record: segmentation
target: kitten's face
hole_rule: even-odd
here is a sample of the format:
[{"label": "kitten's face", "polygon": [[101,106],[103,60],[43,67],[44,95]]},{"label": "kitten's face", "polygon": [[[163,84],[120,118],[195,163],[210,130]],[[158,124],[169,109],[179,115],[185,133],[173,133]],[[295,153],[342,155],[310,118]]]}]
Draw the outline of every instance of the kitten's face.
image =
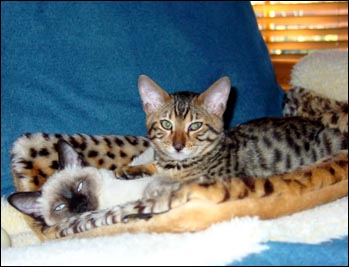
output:
[{"label": "kitten's face", "polygon": [[223,131],[223,124],[222,117],[230,90],[230,81],[225,77],[219,80],[215,83],[206,91],[200,95],[188,92],[179,92],[172,95],[168,94],[149,78],[142,75],[139,80],[139,87],[144,109],[147,115],[147,120],[148,136],[158,154],[165,158],[179,161],[205,154],[215,145]]},{"label": "kitten's face", "polygon": [[[211,116],[205,109],[195,103],[198,96],[183,94],[172,96],[170,100],[154,114],[148,116],[147,121],[149,132],[148,137],[151,139],[154,146],[157,151],[166,155],[173,160],[183,160],[195,157],[203,153],[217,139],[217,135],[223,131],[223,123],[219,118]],[[177,107],[182,106],[182,108]]]},{"label": "kitten's face", "polygon": [[50,179],[43,185],[41,198],[38,200],[41,205],[42,215],[44,217],[46,224],[51,225],[55,224],[75,215],[88,211],[97,210],[99,204],[98,199],[99,185],[97,181],[102,179],[97,169],[90,167],[85,167],[81,168],[75,167],[77,168],[67,168],[50,177]]},{"label": "kitten's face", "polygon": [[99,203],[98,199],[100,187],[98,182],[102,179],[100,172],[96,168],[90,167],[84,167],[78,154],[66,142],[59,142],[59,158],[61,169],[51,176],[40,191],[32,192],[20,192],[12,194],[8,200],[10,204],[22,212],[37,219],[43,219],[47,225],[54,225],[72,216],[88,211],[97,210]]}]

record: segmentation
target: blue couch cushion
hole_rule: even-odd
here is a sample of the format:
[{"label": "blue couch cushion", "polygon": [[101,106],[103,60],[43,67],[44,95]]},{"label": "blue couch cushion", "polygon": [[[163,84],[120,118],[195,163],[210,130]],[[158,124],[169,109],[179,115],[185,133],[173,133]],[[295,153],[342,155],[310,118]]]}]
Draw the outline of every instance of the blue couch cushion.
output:
[{"label": "blue couch cushion", "polygon": [[282,93],[275,80],[273,69],[265,44],[258,30],[254,14],[249,2],[88,2],[1,2],[2,57],[1,128],[1,194],[7,194],[14,190],[11,179],[9,150],[17,137],[26,132],[69,133],[136,135],[146,135],[145,118],[137,88],[137,79],[140,74],[148,75],[169,92],[180,90],[203,91],[219,78],[226,75],[230,77],[234,90],[227,114],[229,126],[259,117],[281,115],[281,105]]}]

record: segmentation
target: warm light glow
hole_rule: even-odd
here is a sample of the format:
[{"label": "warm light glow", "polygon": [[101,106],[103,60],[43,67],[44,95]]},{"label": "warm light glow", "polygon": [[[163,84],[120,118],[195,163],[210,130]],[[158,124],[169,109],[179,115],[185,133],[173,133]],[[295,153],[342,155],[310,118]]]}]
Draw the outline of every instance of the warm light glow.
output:
[{"label": "warm light glow", "polygon": [[325,35],[324,38],[325,41],[338,41],[339,37],[338,39],[338,35]]},{"label": "warm light glow", "polygon": [[306,54],[318,49],[329,49],[336,47],[339,49],[348,49],[348,1],[251,1],[255,10],[261,32],[271,54],[281,55]]}]

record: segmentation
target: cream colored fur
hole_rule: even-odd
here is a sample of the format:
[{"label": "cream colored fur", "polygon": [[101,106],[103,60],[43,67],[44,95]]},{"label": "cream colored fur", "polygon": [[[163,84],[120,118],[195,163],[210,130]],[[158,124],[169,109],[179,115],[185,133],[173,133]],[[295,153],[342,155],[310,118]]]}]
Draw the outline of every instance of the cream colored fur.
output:
[{"label": "cream colored fur", "polygon": [[302,58],[293,68],[291,76],[291,85],[294,87],[301,87],[315,92],[325,97],[340,101],[348,102],[348,51],[332,50],[320,50],[314,52],[311,54]]}]

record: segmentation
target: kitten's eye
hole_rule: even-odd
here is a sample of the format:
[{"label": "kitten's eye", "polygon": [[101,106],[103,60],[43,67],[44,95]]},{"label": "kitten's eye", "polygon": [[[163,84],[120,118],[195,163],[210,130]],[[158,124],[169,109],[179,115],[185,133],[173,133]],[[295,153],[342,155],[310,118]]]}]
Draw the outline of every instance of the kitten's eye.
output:
[{"label": "kitten's eye", "polygon": [[76,191],[79,192],[81,191],[83,186],[83,182],[80,182],[78,185],[78,186]]},{"label": "kitten's eye", "polygon": [[59,211],[65,208],[66,205],[64,204],[61,204],[57,205],[54,209],[55,211]]},{"label": "kitten's eye", "polygon": [[171,130],[172,128],[172,123],[170,121],[166,120],[161,120],[160,122],[162,127],[166,130]]},{"label": "kitten's eye", "polygon": [[195,122],[191,124],[188,129],[190,130],[188,131],[195,131],[201,128],[201,127],[203,123],[201,122]]}]

